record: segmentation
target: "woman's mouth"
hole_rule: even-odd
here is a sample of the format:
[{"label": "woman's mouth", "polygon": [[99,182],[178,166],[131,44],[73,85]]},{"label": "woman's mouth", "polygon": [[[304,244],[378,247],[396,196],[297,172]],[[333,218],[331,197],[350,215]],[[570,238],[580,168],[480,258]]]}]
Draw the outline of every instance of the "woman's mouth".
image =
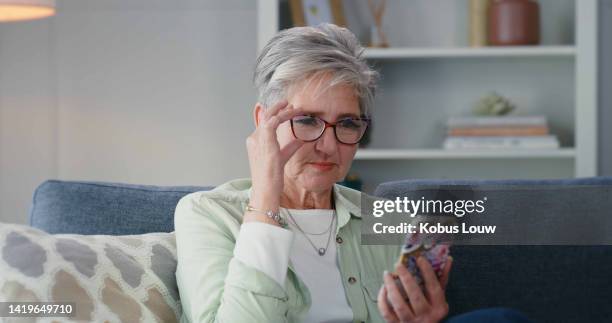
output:
[{"label": "woman's mouth", "polygon": [[336,164],[335,163],[325,162],[313,162],[309,164],[321,171],[328,171],[332,169]]}]

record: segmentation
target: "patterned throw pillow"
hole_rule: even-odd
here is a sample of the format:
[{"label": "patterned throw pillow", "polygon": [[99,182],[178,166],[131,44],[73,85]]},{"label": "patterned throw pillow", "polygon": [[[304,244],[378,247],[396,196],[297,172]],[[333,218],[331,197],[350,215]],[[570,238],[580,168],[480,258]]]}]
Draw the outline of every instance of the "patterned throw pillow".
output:
[{"label": "patterned throw pillow", "polygon": [[89,322],[177,322],[182,312],[175,278],[176,262],[176,250],[174,233],[155,233],[126,236],[83,235],[65,234],[52,235],[28,226],[0,223],[0,302],[74,302],[75,312],[74,317],[22,318],[13,322],[68,322],[72,321]]}]

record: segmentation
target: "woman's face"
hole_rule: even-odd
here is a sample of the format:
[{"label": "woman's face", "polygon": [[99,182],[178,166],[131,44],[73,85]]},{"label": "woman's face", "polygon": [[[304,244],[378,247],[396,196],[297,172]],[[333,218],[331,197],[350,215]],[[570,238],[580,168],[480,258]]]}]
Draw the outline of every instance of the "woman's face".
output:
[{"label": "woman's face", "polygon": [[[337,141],[332,127],[326,129],[318,140],[304,143],[286,164],[285,169],[285,181],[291,182],[297,187],[313,192],[323,192],[331,188],[334,183],[343,179],[349,170],[359,144],[350,145],[344,144]],[[301,107],[305,114],[316,116],[330,123],[334,123],[339,119],[350,117],[360,117],[359,103],[352,87],[343,84],[328,88],[323,92],[316,92],[319,81],[313,81],[304,86],[295,86],[287,98],[288,102],[296,107]],[[278,127],[277,134],[280,146],[282,147],[295,138],[291,130],[290,122],[285,122]]]}]

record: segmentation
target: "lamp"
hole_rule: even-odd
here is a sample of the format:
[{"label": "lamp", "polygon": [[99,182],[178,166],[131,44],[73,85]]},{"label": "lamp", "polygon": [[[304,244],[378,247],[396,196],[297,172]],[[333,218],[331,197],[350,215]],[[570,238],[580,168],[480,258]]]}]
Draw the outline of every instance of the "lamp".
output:
[{"label": "lamp", "polygon": [[16,21],[42,18],[54,15],[55,13],[55,0],[0,0],[0,22],[7,21]]}]

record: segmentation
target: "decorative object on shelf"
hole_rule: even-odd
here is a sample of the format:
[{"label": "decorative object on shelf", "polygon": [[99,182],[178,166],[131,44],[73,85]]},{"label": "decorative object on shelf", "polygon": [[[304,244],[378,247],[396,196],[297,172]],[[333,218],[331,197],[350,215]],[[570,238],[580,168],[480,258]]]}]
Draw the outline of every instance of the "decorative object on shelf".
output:
[{"label": "decorative object on shelf", "polygon": [[36,19],[52,16],[55,14],[55,0],[0,0],[0,22],[17,21]]},{"label": "decorative object on shelf", "polygon": [[455,117],[451,118],[447,121],[447,136],[443,145],[445,149],[522,149],[526,148],[535,149],[556,149],[560,147],[559,141],[556,136],[550,134],[546,116],[501,116],[489,115],[487,116]]},{"label": "decorative object on shelf", "polygon": [[353,173],[349,173],[343,181],[339,182],[339,184],[356,190],[361,191],[362,189],[362,185],[363,185],[362,181],[357,173],[351,172]]},{"label": "decorative object on shelf", "polygon": [[471,47],[482,47],[487,45],[487,16],[488,8],[490,4],[490,0],[470,0],[469,7],[470,36],[469,41]]},{"label": "decorative object on shelf", "polygon": [[386,5],[386,0],[382,0],[378,3],[375,3],[375,0],[368,0],[368,5],[374,21],[374,23],[371,27],[371,38],[370,42],[369,47],[379,47],[384,48],[389,47],[389,43],[385,34],[383,28],[382,24]]},{"label": "decorative object on shelf", "polygon": [[499,116],[508,114],[515,109],[515,105],[508,99],[502,96],[495,92],[491,92],[482,98],[474,105],[473,110],[474,114],[479,115]]},{"label": "decorative object on shelf", "polygon": [[339,26],[346,26],[346,22],[342,6],[342,0],[290,0],[289,3],[291,14],[293,22],[293,26],[314,26],[324,22],[333,23]]},{"label": "decorative object on shelf", "polygon": [[550,134],[546,116],[506,116],[515,109],[515,105],[508,99],[494,92],[490,92],[476,103],[473,109],[475,116],[450,118],[447,123],[447,136],[443,145],[445,149],[521,149],[525,148],[546,149],[555,149],[561,147],[556,136]]},{"label": "decorative object on shelf", "polygon": [[533,0],[494,0],[490,6],[488,12],[488,40],[490,45],[502,46],[523,45],[537,45],[540,41],[540,13],[539,4]]}]

